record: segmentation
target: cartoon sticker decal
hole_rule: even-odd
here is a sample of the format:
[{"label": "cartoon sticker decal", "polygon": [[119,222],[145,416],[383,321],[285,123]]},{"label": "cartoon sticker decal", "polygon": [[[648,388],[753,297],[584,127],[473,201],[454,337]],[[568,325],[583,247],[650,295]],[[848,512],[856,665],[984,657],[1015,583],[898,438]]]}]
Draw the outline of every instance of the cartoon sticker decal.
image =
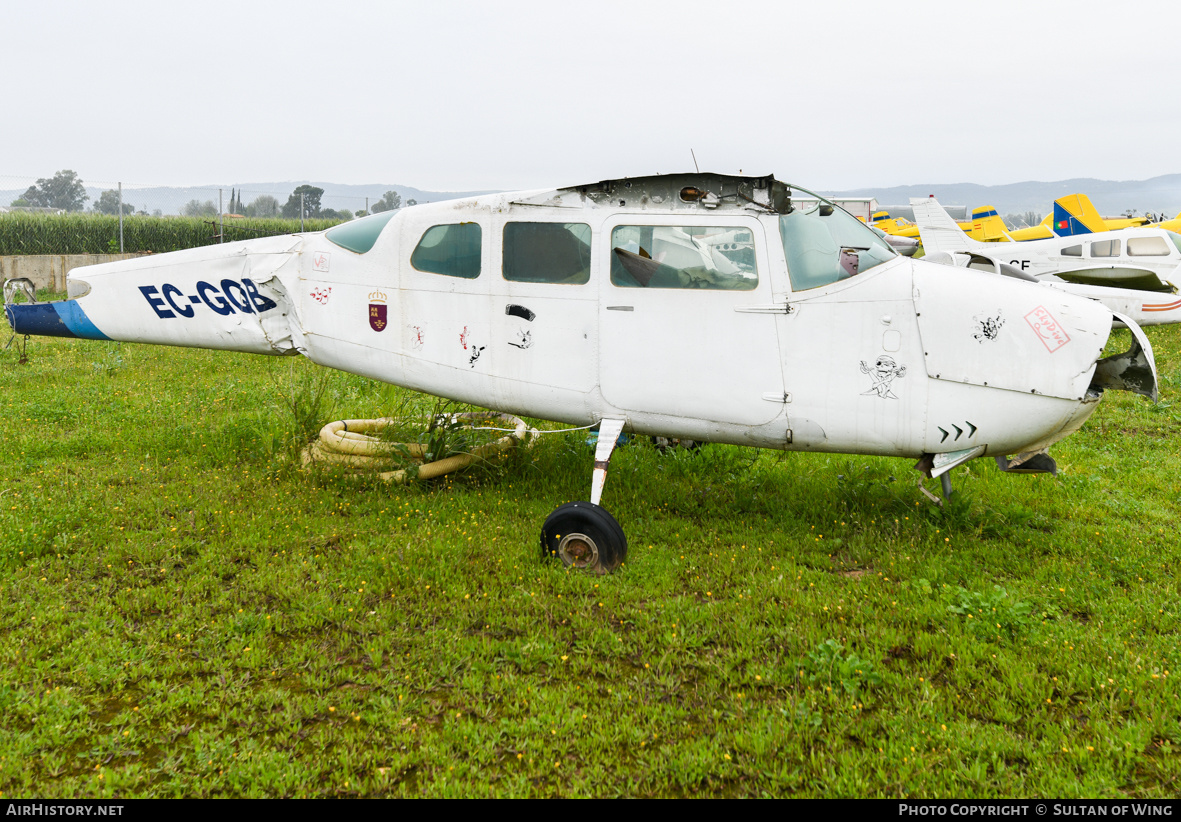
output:
[{"label": "cartoon sticker decal", "polygon": [[523,306],[515,304],[510,304],[506,306],[506,315],[518,317],[530,322],[534,320],[536,316],[535,312]]},{"label": "cartoon sticker decal", "polygon": [[[963,424],[967,427],[968,433],[968,439],[971,439],[979,428],[974,423],[965,420]],[[958,441],[965,432],[965,429],[954,423],[949,425],[956,433],[953,441]],[[950,435],[950,431],[942,426],[936,426],[937,430],[943,433],[939,443],[945,442]]]},{"label": "cartoon sticker decal", "polygon": [[376,291],[369,294],[369,322],[370,326],[374,331],[379,332],[383,331],[387,325],[387,315],[386,294],[380,291]]},{"label": "cartoon sticker decal", "polygon": [[509,345],[522,349],[527,349],[531,347],[533,343],[530,330],[518,330],[517,333],[518,338],[517,341],[508,341]]},{"label": "cartoon sticker decal", "polygon": [[316,252],[313,256],[313,267],[315,271],[328,273],[330,269],[330,254],[325,252]]},{"label": "cartoon sticker decal", "polygon": [[408,335],[411,348],[416,351],[420,351],[423,349],[425,340],[425,333],[421,325],[410,325],[408,328]]},{"label": "cartoon sticker decal", "polygon": [[997,339],[1001,328],[1005,323],[1002,313],[999,309],[995,317],[986,316],[982,318],[978,315],[974,315],[973,319],[976,323],[976,328],[973,334],[978,343],[982,343],[986,340],[992,341]]},{"label": "cartoon sticker decal", "polygon": [[314,287],[310,293],[311,299],[317,302],[321,305],[325,305],[328,303],[332,289],[331,287]]},{"label": "cartoon sticker decal", "polygon": [[1026,321],[1034,331],[1050,353],[1054,353],[1070,341],[1070,337],[1050,312],[1043,306],[1039,306],[1024,316]]},{"label": "cartoon sticker decal", "polygon": [[[532,332],[528,327],[518,324],[516,330],[516,340],[507,340],[509,345],[523,350],[528,349],[533,345]],[[535,312],[522,305],[510,304],[506,306],[506,315],[520,318],[528,322],[532,322],[536,316]]]},{"label": "cartoon sticker decal", "polygon": [[487,347],[483,345],[477,346],[470,338],[469,328],[465,325],[459,336],[460,343],[466,352],[470,349],[471,355],[468,360],[469,366],[473,368],[481,353]]},{"label": "cartoon sticker decal", "polygon": [[867,365],[865,361],[861,361],[860,366],[862,373],[869,375],[873,382],[869,390],[862,393],[863,397],[873,395],[883,399],[899,399],[891,390],[891,385],[896,378],[903,378],[908,370],[905,365],[899,366],[892,357],[883,354],[877,358],[872,366]]}]

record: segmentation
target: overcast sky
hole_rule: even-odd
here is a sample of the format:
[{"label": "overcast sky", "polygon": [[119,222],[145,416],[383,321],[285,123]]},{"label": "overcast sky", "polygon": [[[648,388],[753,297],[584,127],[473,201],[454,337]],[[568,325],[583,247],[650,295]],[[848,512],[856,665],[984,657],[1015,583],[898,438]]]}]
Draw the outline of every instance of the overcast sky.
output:
[{"label": "overcast sky", "polygon": [[515,2],[292,0],[222,4],[0,0],[4,72],[0,132],[0,175],[41,177],[69,167],[86,180],[185,185],[306,179],[344,183],[397,183],[435,190],[533,188],[692,168],[691,147],[703,171],[766,173],[822,190],[949,182],[999,183],[1070,178],[1139,179],[1176,172],[1178,6],[1167,2],[1095,0],[854,2],[850,0]]}]

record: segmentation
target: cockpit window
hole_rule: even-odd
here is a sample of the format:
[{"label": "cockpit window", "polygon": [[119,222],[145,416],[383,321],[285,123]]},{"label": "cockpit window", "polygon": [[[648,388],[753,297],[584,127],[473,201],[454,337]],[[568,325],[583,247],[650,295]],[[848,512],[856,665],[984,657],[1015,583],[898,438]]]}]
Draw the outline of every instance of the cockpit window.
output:
[{"label": "cockpit window", "polygon": [[819,287],[854,276],[897,256],[887,243],[849,213],[822,199],[804,209],[797,209],[780,217],[780,232],[793,290],[798,291]]},{"label": "cockpit window", "polygon": [[623,225],[612,230],[611,281],[615,286],[674,289],[753,290],[758,284],[753,232],[748,227]]},{"label": "cockpit window", "polygon": [[467,223],[437,225],[430,228],[425,232],[411,256],[411,264],[415,269],[426,272],[474,280],[480,273],[482,231],[478,223]]},{"label": "cockpit window", "polygon": [[1064,256],[1082,257],[1082,248],[1081,243],[1077,245],[1070,246],[1061,249],[1061,254]]},{"label": "cockpit window", "polygon": [[341,247],[360,254],[368,252],[374,245],[381,232],[390,220],[398,212],[388,211],[346,223],[329,229],[325,235],[328,240]]},{"label": "cockpit window", "polygon": [[1178,249],[1181,252],[1181,234],[1171,231],[1166,231],[1167,236]]}]

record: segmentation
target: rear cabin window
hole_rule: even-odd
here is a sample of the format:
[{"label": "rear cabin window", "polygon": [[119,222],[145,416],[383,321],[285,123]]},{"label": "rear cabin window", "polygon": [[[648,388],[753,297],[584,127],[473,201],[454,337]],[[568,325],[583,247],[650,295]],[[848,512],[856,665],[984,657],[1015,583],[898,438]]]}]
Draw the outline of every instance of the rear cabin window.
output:
[{"label": "rear cabin window", "polygon": [[482,231],[478,223],[468,223],[437,225],[426,230],[411,256],[411,264],[415,269],[426,272],[474,280],[480,275]]},{"label": "rear cabin window", "polygon": [[652,226],[624,225],[612,230],[611,281],[615,286],[678,289],[733,290],[753,290],[758,284],[753,232],[747,227],[703,226]]},{"label": "rear cabin window", "polygon": [[1168,256],[1172,247],[1162,236],[1133,237],[1127,240],[1127,252],[1129,256]]},{"label": "rear cabin window", "polygon": [[362,254],[371,250],[382,230],[397,212],[389,211],[349,222],[328,230],[325,235],[328,240],[341,247],[356,253]]},{"label": "rear cabin window", "polygon": [[1060,251],[1063,256],[1082,257],[1082,246],[1080,244],[1064,248]]},{"label": "rear cabin window", "polygon": [[590,277],[591,228],[585,223],[508,222],[504,226],[502,269],[504,279],[518,282],[564,284],[586,284]]},{"label": "rear cabin window", "polygon": [[1121,240],[1107,240],[1109,241],[1093,242],[1091,245],[1091,257],[1098,258],[1116,257],[1120,256],[1121,244]]}]

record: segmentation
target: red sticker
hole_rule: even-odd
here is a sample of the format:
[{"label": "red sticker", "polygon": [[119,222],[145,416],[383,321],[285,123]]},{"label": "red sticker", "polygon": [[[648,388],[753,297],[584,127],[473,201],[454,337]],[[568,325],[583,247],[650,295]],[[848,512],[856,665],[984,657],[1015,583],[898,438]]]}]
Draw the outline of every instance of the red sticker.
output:
[{"label": "red sticker", "polygon": [[1046,347],[1049,352],[1053,353],[1070,341],[1070,337],[1049,311],[1041,305],[1025,315],[1026,321],[1035,332]]}]

